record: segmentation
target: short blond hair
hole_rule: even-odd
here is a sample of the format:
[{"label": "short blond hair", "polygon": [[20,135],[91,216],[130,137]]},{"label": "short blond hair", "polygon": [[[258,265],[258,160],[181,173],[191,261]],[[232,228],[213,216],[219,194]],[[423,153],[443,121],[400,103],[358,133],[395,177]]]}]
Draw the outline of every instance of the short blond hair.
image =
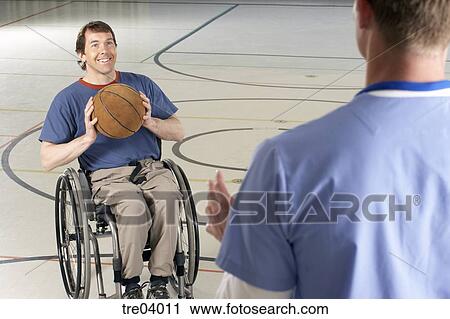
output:
[{"label": "short blond hair", "polygon": [[450,39],[450,0],[367,0],[371,6],[375,15],[375,19],[378,24],[383,35],[390,46],[397,45],[403,47],[407,47],[424,50],[436,48],[445,48],[449,45]]}]

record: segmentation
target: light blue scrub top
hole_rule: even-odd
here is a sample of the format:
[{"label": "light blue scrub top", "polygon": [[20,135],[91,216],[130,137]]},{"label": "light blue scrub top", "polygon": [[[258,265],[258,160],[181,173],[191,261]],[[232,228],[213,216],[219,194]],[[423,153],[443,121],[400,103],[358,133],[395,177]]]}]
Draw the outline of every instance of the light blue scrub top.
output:
[{"label": "light blue scrub top", "polygon": [[373,85],[360,92],[351,102],[319,119],[297,127],[264,142],[257,150],[233,207],[217,261],[218,265],[227,272],[254,286],[273,291],[281,291],[294,288],[293,298],[450,298],[450,81],[429,83],[386,82]]}]

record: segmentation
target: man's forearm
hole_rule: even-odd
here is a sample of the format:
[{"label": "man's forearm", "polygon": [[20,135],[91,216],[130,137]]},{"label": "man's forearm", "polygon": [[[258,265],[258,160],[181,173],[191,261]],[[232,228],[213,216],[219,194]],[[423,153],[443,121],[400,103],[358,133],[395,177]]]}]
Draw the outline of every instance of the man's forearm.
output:
[{"label": "man's forearm", "polygon": [[47,142],[42,142],[40,155],[41,157],[41,164],[45,171],[50,171],[57,167],[67,164],[71,162],[75,159],[79,157],[83,152],[89,148],[92,143],[86,136],[81,136],[67,143],[55,144]]},{"label": "man's forearm", "polygon": [[175,117],[170,117],[170,118],[163,120],[156,118],[152,118],[150,124],[146,128],[148,129],[161,139],[163,140],[176,141],[181,141],[184,137],[184,131],[180,121]]}]

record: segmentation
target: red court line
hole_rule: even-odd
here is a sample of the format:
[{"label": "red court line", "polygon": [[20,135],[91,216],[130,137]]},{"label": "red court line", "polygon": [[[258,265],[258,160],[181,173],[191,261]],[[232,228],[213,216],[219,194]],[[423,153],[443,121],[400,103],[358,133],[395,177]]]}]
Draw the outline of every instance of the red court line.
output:
[{"label": "red court line", "polygon": [[48,12],[49,11],[56,9],[61,7],[72,3],[74,1],[70,1],[70,2],[65,3],[57,6],[35,13],[25,17],[0,25],[0,29],[1,28],[8,25],[24,20],[37,15]]}]

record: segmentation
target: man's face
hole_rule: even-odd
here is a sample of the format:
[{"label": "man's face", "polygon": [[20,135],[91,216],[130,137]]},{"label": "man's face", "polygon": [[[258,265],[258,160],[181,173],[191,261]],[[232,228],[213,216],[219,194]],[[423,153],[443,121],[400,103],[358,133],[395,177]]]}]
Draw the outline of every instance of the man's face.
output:
[{"label": "man's face", "polygon": [[106,75],[113,73],[115,71],[116,53],[116,47],[111,33],[97,32],[93,32],[88,29],[85,33],[85,50],[84,54],[81,54],[81,59],[86,61],[86,71],[89,73],[100,73]]}]

